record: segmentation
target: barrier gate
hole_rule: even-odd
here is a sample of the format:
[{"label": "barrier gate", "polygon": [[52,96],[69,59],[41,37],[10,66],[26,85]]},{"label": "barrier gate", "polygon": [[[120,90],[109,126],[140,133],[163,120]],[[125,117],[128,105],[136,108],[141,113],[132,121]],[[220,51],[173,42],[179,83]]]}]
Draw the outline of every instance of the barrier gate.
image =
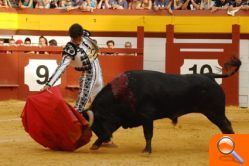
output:
[{"label": "barrier gate", "polygon": [[[240,25],[232,25],[232,31],[231,35],[232,43],[174,43],[174,25],[167,25],[166,28],[167,31],[166,36],[167,37],[166,42],[166,61],[165,65],[166,73],[177,74],[203,73],[210,72],[216,73],[220,71],[216,67],[222,68],[224,63],[229,60],[233,56],[238,57],[239,55]],[[226,97],[226,105],[238,105],[239,101],[238,100],[239,95],[238,94],[238,73],[228,78],[220,79],[215,80],[221,85],[224,90]]]}]

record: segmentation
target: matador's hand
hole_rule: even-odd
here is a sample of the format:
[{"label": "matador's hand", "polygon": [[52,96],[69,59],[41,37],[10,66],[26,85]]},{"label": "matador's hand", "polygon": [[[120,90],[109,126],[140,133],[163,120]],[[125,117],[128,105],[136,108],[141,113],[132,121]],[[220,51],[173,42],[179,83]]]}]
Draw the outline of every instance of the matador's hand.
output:
[{"label": "matador's hand", "polygon": [[49,85],[45,85],[40,91],[48,90],[50,87]]}]

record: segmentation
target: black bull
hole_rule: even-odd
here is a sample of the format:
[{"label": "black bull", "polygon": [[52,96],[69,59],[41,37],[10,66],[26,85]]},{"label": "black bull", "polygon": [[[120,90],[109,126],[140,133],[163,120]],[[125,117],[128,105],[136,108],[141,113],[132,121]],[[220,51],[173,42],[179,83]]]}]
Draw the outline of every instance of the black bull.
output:
[{"label": "black bull", "polygon": [[180,75],[166,74],[154,71],[129,71],[122,74],[106,85],[99,93],[93,102],[90,108],[94,115],[94,121],[91,128],[98,137],[91,149],[98,149],[103,142],[110,140],[112,133],[122,126],[124,128],[130,128],[142,125],[146,144],[144,151],[151,153],[151,141],[153,134],[153,120],[164,118],[170,118],[175,123],[177,122],[177,118],[188,113],[201,113],[207,117],[211,122],[218,126],[221,131],[228,134],[234,133],[230,122],[225,115],[225,96],[223,91],[213,78],[225,78],[230,76],[237,72],[241,64],[240,59],[233,58],[224,65],[227,70],[226,74],[194,74]]}]

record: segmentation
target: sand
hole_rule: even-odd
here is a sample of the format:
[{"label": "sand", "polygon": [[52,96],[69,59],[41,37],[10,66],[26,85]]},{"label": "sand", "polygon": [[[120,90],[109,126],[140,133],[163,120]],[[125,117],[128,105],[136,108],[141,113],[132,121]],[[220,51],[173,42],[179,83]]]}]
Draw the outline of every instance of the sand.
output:
[{"label": "sand", "polygon": [[[24,105],[24,101],[19,101],[12,100],[8,101],[0,101],[0,108],[0,166],[72,166],[81,166],[85,165],[90,166],[145,166],[149,165],[158,166],[162,165],[173,166],[194,166],[209,165],[208,156],[209,141],[213,135],[220,133],[219,129],[206,118],[199,114],[190,114],[179,118],[178,125],[174,127],[168,119],[157,120],[154,124],[154,136],[152,142],[153,154],[143,154],[142,151],[145,145],[142,128],[124,129],[120,128],[117,132],[114,133],[114,140],[118,147],[116,148],[109,148],[103,147],[96,151],[91,151],[89,148],[96,138],[95,134],[92,138],[90,143],[85,146],[80,148],[74,152],[53,151],[43,147],[34,141],[24,130],[21,121],[20,116]],[[228,107],[226,110],[228,118],[231,120],[234,129],[236,133],[249,133],[249,110],[235,107]]]}]

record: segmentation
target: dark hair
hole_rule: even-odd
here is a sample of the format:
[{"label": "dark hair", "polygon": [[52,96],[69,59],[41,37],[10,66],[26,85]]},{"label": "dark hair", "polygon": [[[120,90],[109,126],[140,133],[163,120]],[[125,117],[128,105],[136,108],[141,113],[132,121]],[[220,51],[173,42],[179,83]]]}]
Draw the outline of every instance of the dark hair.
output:
[{"label": "dark hair", "polygon": [[24,42],[29,41],[31,44],[31,40],[28,36],[27,38],[25,38]]},{"label": "dark hair", "polygon": [[57,41],[55,39],[51,39],[49,42],[49,45],[52,46],[57,46]]},{"label": "dark hair", "polygon": [[52,0],[50,3],[50,9],[53,9],[57,7],[56,1],[54,0]]},{"label": "dark hair", "polygon": [[79,37],[83,35],[83,27],[79,24],[76,23],[72,25],[71,26],[69,29],[69,36],[73,38]]},{"label": "dark hair", "polygon": [[109,43],[113,43],[111,44],[115,45],[115,42],[112,40],[108,40],[106,43],[107,46]]}]

